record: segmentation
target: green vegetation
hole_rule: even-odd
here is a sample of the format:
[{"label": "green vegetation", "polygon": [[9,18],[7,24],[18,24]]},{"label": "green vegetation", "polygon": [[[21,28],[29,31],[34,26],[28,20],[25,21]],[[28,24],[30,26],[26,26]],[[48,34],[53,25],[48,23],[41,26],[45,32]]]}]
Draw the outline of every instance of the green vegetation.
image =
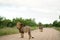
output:
[{"label": "green vegetation", "polygon": [[56,26],[54,28],[59,31],[60,31],[60,21],[55,20],[53,23],[53,26]]},{"label": "green vegetation", "polygon": [[54,27],[56,30],[60,31],[60,27]]},{"label": "green vegetation", "polygon": [[36,26],[37,25],[35,21],[35,19],[29,19],[17,18],[13,18],[12,20],[8,19],[4,18],[6,17],[1,17],[0,15],[0,28],[8,27],[12,27],[16,26],[16,24],[18,21],[26,25],[32,26]]},{"label": "green vegetation", "polygon": [[31,30],[33,30],[37,29],[37,26],[33,26],[35,27],[31,27]]},{"label": "green vegetation", "polygon": [[36,29],[38,25],[39,23],[45,27],[53,27],[58,30],[60,31],[60,21],[55,20],[52,24],[43,24],[39,22],[38,24],[35,22],[35,19],[30,19],[32,18],[28,19],[18,18],[13,18],[12,20],[8,19],[4,18],[6,17],[1,17],[0,15],[0,36],[5,35],[14,34],[19,33],[19,32],[15,26],[16,26],[16,24],[18,21],[26,25],[32,26],[31,27],[32,30]]},{"label": "green vegetation", "polygon": [[[15,27],[10,28],[12,27],[4,27],[6,28],[1,28],[0,31],[0,36],[7,35],[19,33],[18,29]],[[31,27],[32,30],[36,29],[36,27]]]},{"label": "green vegetation", "polygon": [[10,27],[7,27],[0,29],[0,36],[11,34],[14,34],[19,33],[17,29],[15,27],[11,28]]},{"label": "green vegetation", "polygon": [[13,18],[12,20],[8,19],[4,18],[6,17],[1,17],[0,15],[0,36],[5,35],[12,34],[19,33],[19,32],[15,26],[16,26],[16,24],[18,21],[26,25],[32,26],[31,27],[32,30],[36,29],[37,23],[36,25],[35,19],[29,19],[17,18]]}]

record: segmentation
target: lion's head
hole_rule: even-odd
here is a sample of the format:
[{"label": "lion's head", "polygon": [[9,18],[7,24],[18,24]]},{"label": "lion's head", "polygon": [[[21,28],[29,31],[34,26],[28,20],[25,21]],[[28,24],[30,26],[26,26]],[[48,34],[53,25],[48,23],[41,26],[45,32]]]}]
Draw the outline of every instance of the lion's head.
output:
[{"label": "lion's head", "polygon": [[25,26],[25,25],[19,22],[17,22],[17,25],[16,25],[18,29],[19,29]]},{"label": "lion's head", "polygon": [[21,27],[21,23],[19,22],[17,22],[16,26],[19,30]]}]

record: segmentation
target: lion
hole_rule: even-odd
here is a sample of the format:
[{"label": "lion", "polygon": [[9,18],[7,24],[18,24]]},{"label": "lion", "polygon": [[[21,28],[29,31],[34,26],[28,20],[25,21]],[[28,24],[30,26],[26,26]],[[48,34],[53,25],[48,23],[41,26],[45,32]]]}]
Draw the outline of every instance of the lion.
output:
[{"label": "lion", "polygon": [[29,39],[34,38],[34,36],[33,38],[31,34],[31,30],[30,26],[23,25],[22,23],[18,22],[17,21],[17,26],[16,24],[17,28],[21,34],[21,38],[24,38],[24,33],[27,33],[28,31]]},{"label": "lion", "polygon": [[42,31],[43,33],[43,26],[40,22],[39,25],[38,25],[41,33]]}]

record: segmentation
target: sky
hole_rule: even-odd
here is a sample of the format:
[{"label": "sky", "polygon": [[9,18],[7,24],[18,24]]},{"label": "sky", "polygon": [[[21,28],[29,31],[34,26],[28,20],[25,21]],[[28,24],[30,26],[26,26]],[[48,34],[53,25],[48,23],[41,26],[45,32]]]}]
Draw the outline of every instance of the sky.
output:
[{"label": "sky", "polygon": [[25,19],[28,18],[28,19],[31,18],[33,18],[31,19],[35,18],[35,20],[37,23],[40,22],[44,24],[51,23],[55,20],[59,20],[60,10],[60,0],[0,0],[0,16],[6,17],[8,19],[12,19],[18,17],[18,18],[21,17]]}]

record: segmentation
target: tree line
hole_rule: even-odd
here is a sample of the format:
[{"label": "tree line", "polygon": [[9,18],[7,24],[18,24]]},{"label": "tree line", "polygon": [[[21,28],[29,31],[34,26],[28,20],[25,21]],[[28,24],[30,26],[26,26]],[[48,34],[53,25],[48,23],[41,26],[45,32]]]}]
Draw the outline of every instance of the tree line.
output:
[{"label": "tree line", "polygon": [[0,15],[0,28],[8,27],[12,27],[16,26],[16,24],[18,21],[26,25],[32,26],[36,26],[40,23],[44,26],[47,27],[51,27],[55,26],[56,27],[60,27],[60,21],[55,20],[52,24],[42,24],[40,21],[38,24],[35,22],[35,19],[30,19],[32,18],[28,19],[23,19],[22,17],[20,18],[13,18],[12,20],[8,19],[4,18],[6,17],[1,17]]},{"label": "tree line", "polygon": [[12,27],[16,26],[16,23],[19,22],[20,22],[26,25],[32,26],[36,26],[37,25],[35,21],[35,19],[23,19],[22,17],[20,18],[13,18],[12,20],[8,19],[4,18],[6,17],[1,17],[0,15],[0,28],[7,27]]}]

